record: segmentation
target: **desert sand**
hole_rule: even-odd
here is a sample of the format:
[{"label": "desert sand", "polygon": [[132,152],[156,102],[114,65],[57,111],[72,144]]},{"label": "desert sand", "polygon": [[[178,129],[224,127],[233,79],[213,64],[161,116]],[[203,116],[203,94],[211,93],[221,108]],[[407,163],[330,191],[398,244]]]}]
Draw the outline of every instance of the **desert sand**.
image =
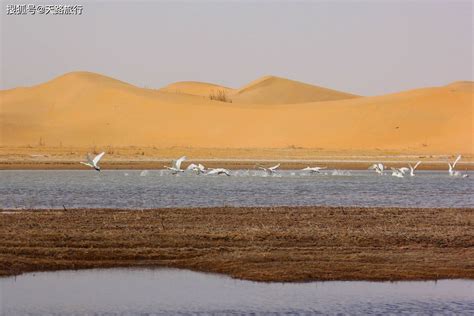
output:
[{"label": "desert sand", "polygon": [[471,209],[414,209],[380,208],[280,207],[276,208],[228,208],[137,210],[88,210],[0,212],[0,275],[11,275],[32,271],[87,268],[165,266],[229,274],[233,277],[261,281],[356,280],[401,280],[455,278],[474,278],[474,214]]},{"label": "desert sand", "polygon": [[351,94],[329,89],[315,86],[283,78],[272,76],[265,76],[252,82],[231,94],[230,96],[233,102],[239,103],[258,104],[292,104],[325,101],[350,99],[358,96]]},{"label": "desert sand", "polygon": [[[275,77],[264,77],[238,90],[210,84],[191,82],[177,83],[158,90],[141,88],[99,74],[75,71],[34,87],[20,88],[0,91],[0,147],[32,146],[98,148],[122,146],[169,148],[173,147],[196,148],[254,149],[261,148],[301,148],[326,151],[365,152],[382,152],[449,155],[460,154],[470,155],[474,152],[473,137],[473,82],[459,82],[440,87],[423,88],[386,95],[363,97]],[[233,103],[211,100],[206,96],[217,89],[224,89]]]},{"label": "desert sand", "polygon": [[226,87],[214,84],[208,83],[189,81],[185,81],[183,82],[179,82],[173,83],[158,90],[160,91],[178,94],[185,94],[203,97],[207,99],[212,93],[219,91],[223,91],[229,95],[234,94],[236,90],[231,88]]}]

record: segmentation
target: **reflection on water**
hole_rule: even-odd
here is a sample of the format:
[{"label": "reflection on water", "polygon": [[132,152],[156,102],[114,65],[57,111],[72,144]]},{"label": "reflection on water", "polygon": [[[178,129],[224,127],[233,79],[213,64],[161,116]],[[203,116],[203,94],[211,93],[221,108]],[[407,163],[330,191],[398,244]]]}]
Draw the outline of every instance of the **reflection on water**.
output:
[{"label": "reflection on water", "polygon": [[106,170],[102,172],[89,171],[53,170],[49,171],[0,171],[0,208],[62,208],[62,204],[69,208],[148,208],[171,207],[224,206],[324,205],[335,206],[451,207],[474,207],[474,173],[468,178],[449,177],[446,172],[418,172],[416,177],[395,178],[389,175],[380,176],[368,171],[333,172],[329,170],[320,175],[312,175],[299,171],[282,171],[274,176],[266,176],[263,172],[252,170],[244,170],[232,171],[232,176],[209,176],[184,173],[174,176],[163,170],[153,170],[145,172],[138,170]]},{"label": "reflection on water", "polygon": [[107,313],[131,315],[153,313],[159,314],[196,313],[310,313],[308,312],[363,314],[371,313],[382,314],[390,313],[457,314],[468,314],[474,311],[474,281],[464,280],[448,280],[420,282],[346,282],[266,283],[236,280],[225,276],[172,269],[99,269],[91,270],[35,273],[0,279],[0,301],[4,315],[85,314],[98,314]]}]

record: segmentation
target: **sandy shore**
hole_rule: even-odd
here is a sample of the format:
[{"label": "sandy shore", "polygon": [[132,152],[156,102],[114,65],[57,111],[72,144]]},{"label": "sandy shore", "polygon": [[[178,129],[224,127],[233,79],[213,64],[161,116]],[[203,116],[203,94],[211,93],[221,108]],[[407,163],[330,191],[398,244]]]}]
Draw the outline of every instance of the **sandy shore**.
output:
[{"label": "sandy shore", "polygon": [[[191,162],[204,164],[208,167],[222,167],[232,169],[255,169],[258,165],[269,166],[281,163],[281,169],[301,169],[308,166],[325,166],[331,169],[338,169],[365,170],[375,162],[382,162],[389,167],[400,167],[422,160],[419,170],[447,170],[447,163],[454,161],[455,157],[451,155],[404,154],[400,152],[388,152],[370,151],[366,152],[350,151],[333,151],[297,148],[263,149],[187,148],[180,147],[164,148],[142,147],[84,148],[69,147],[0,147],[0,170],[41,170],[68,169],[72,170],[89,169],[78,163],[84,160],[87,153],[105,151],[106,154],[101,162],[103,169],[163,169],[164,165],[170,165],[171,161],[185,154],[188,158],[184,166]],[[474,170],[474,157],[465,154],[457,166],[458,171]]]},{"label": "sandy shore", "polygon": [[[213,161],[199,160],[208,168],[225,168],[233,170],[257,170],[258,165],[269,167],[279,163],[281,164],[279,169],[284,170],[298,170],[310,166],[324,166],[329,169],[348,170],[366,170],[371,163],[364,161],[347,162],[331,161],[322,161],[318,160],[312,161],[291,161],[277,162],[272,160],[254,161],[227,161],[213,160]],[[88,170],[90,169],[76,162],[54,161],[46,162],[0,162],[0,170]],[[164,169],[164,165],[170,165],[169,160],[165,161],[122,161],[102,163],[101,166],[102,170],[151,170]],[[425,163],[419,170],[447,170],[447,167],[442,163]],[[386,166],[388,163],[390,167],[403,167],[408,165],[406,163],[396,162],[383,162]],[[474,164],[466,164],[461,170],[465,171],[470,170],[474,170]]]},{"label": "sandy shore", "polygon": [[474,278],[474,209],[419,209],[373,208],[281,207],[277,208],[223,208],[169,209],[139,211],[121,210],[89,210],[0,212],[0,275],[6,276],[32,271],[87,268],[165,266],[221,273],[244,279],[263,281],[354,280],[400,280],[458,278]]}]

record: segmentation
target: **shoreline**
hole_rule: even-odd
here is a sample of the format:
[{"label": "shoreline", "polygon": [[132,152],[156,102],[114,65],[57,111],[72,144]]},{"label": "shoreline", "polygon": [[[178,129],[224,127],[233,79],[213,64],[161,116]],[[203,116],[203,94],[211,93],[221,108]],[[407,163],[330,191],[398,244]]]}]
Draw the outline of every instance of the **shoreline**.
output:
[{"label": "shoreline", "polygon": [[216,207],[210,208],[135,210],[111,210],[97,209],[0,211],[0,276],[14,276],[25,272],[99,268],[143,268],[166,267],[225,274],[235,278],[258,281],[296,282],[334,280],[398,281],[407,280],[474,279],[474,208],[447,209],[327,207],[250,207],[244,208]]},{"label": "shoreline", "polygon": [[[102,169],[123,170],[149,170],[164,169],[164,165],[170,165],[172,160],[185,155],[188,159],[183,163],[184,167],[191,163],[203,163],[206,167],[213,168],[242,169],[256,169],[258,165],[271,166],[281,162],[280,170],[303,169],[308,166],[325,166],[329,169],[356,170],[365,170],[374,163],[382,162],[388,167],[405,167],[418,161],[422,161],[417,170],[448,170],[448,162],[452,163],[458,154],[449,154],[422,152],[397,152],[386,150],[361,151],[357,150],[333,150],[310,148],[204,148],[182,147],[159,148],[151,147],[112,147],[108,146],[83,148],[84,147],[65,147],[31,146],[29,147],[0,147],[0,170],[89,170],[86,166],[81,165],[79,161],[84,161],[88,152],[92,153],[107,152],[101,162]],[[460,171],[474,170],[474,156],[469,153],[459,153],[463,156],[455,168]]]},{"label": "shoreline", "polygon": [[[195,159],[184,162],[185,167],[191,162],[198,163],[202,163],[208,168],[224,168],[234,170],[258,170],[258,166],[270,166],[277,163],[281,164],[279,169],[284,170],[300,170],[309,166],[323,166],[330,170],[332,169],[343,170],[367,170],[369,166],[376,162],[381,162],[390,167],[398,168],[407,166],[408,162],[392,160],[355,161],[329,160],[230,160],[216,160]],[[79,161],[14,161],[12,162],[0,161],[0,170],[89,170],[91,169],[80,164]],[[163,165],[169,165],[171,160],[162,160],[153,161],[105,161],[101,163],[102,170],[166,170]],[[417,170],[448,171],[447,163],[434,161],[430,161],[421,163]],[[474,170],[474,162],[465,162],[457,164],[457,170],[470,171]]]}]

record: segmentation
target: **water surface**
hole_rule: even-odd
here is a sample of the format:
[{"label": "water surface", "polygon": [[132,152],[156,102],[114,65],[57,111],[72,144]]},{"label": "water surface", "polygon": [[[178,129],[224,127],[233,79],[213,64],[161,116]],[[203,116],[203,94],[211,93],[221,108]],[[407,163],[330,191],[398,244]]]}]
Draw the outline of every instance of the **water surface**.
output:
[{"label": "water surface", "polygon": [[161,314],[229,313],[300,313],[340,313],[359,314],[416,313],[467,314],[474,313],[474,281],[464,280],[449,280],[418,282],[349,282],[267,283],[236,280],[226,276],[171,269],[98,269],[90,270],[33,273],[7,278],[0,278],[0,296],[1,310],[4,315],[42,315],[47,314],[76,315],[114,314],[131,315],[152,313]]},{"label": "water surface", "polygon": [[266,176],[263,172],[251,170],[232,171],[232,176],[209,176],[184,173],[173,176],[168,171],[160,170],[141,171],[137,170],[107,170],[100,172],[85,170],[11,171],[0,171],[0,208],[60,208],[64,205],[68,208],[136,208],[238,206],[272,206],[285,205],[294,206],[315,205],[338,206],[382,206],[405,207],[474,207],[474,173],[469,178],[449,177],[446,172],[429,172],[419,171],[415,177],[396,178],[389,175],[381,176],[369,171],[345,171],[333,176],[333,170],[321,175],[312,175],[299,171],[281,171],[273,176]]}]

